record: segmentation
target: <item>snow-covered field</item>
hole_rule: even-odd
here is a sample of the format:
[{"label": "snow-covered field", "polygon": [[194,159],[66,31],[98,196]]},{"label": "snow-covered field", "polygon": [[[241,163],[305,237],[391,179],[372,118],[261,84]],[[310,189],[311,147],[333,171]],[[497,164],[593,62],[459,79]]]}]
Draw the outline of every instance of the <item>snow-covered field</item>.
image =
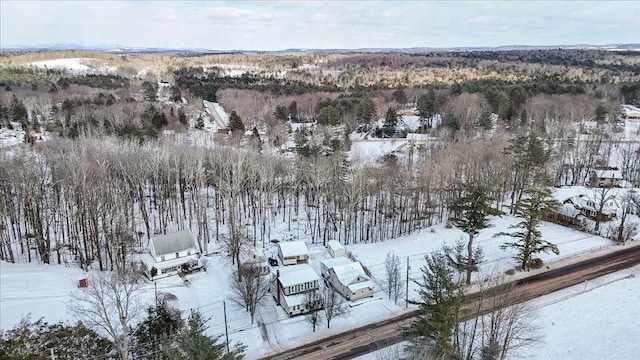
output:
[{"label": "snow-covered field", "polygon": [[[637,360],[640,353],[640,312],[636,309],[640,303],[640,265],[633,268],[622,271],[542,297],[532,301],[538,309],[536,323],[540,328],[541,342],[536,344],[534,348],[523,349],[518,357],[525,359],[554,360],[575,360],[594,359]],[[402,351],[403,343],[359,357],[356,360],[366,360],[389,359],[388,355]]]},{"label": "snow-covered field", "polygon": [[97,59],[83,58],[65,58],[61,59],[56,59],[32,62],[27,65],[39,68],[48,69],[53,69],[72,73],[73,74],[102,73],[112,73],[116,71],[116,68],[107,66],[95,66],[91,63]]}]

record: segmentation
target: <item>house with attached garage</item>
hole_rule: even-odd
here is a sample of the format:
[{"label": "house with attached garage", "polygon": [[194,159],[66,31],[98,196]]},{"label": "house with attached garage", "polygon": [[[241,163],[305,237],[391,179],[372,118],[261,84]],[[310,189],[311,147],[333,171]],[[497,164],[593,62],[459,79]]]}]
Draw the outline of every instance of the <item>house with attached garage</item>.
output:
[{"label": "house with attached garage", "polygon": [[341,294],[347,299],[351,301],[373,296],[373,284],[369,277],[366,274],[361,264],[358,261],[347,264],[334,266],[328,270],[329,278],[329,283]]},{"label": "house with attached garage", "polygon": [[146,274],[148,278],[153,279],[175,275],[179,273],[188,273],[201,268],[199,261],[200,253],[197,247],[194,239],[188,230],[184,230],[168,234],[155,236],[151,238],[150,243],[149,253],[142,256],[141,259]]},{"label": "house with attached garage", "polygon": [[308,250],[304,241],[292,241],[288,242],[280,242],[278,245],[278,255],[281,261],[284,266],[302,264],[304,264],[308,262],[309,255]]},{"label": "house with attached garage", "polygon": [[300,264],[279,268],[276,272],[271,282],[270,291],[273,295],[277,304],[281,306],[287,313],[290,316],[306,313],[315,309],[310,309],[306,299],[306,294],[312,291],[318,291],[320,279],[315,271],[307,264]]}]

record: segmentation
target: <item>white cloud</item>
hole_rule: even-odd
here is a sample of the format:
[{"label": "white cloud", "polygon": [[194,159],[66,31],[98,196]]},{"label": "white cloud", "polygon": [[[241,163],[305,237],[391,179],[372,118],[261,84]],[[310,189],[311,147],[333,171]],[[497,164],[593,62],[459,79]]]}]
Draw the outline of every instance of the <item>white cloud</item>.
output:
[{"label": "white cloud", "polygon": [[32,45],[52,43],[76,43],[81,45],[116,44],[128,46],[199,47],[217,49],[248,49],[269,50],[295,47],[306,48],[410,47],[417,46],[449,47],[462,46],[493,46],[509,44],[540,45],[584,43],[640,43],[640,2],[623,1],[595,2],[492,1],[396,2],[335,1],[223,2],[159,2],[97,1],[67,2],[53,1],[29,2],[2,0],[0,4],[0,45]]}]

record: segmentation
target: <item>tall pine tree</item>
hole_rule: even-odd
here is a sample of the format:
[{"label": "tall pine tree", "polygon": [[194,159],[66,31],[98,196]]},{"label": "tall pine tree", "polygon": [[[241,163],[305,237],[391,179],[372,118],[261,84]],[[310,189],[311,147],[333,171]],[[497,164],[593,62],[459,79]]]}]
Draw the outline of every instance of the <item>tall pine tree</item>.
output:
[{"label": "tall pine tree", "polygon": [[531,268],[533,257],[537,253],[550,251],[557,255],[560,254],[557,246],[547,241],[542,240],[542,236],[538,227],[543,220],[546,214],[559,208],[561,203],[551,197],[551,193],[547,190],[530,188],[523,191],[523,197],[514,205],[514,214],[523,220],[509,227],[518,230],[513,232],[500,232],[493,236],[501,236],[505,235],[517,239],[513,242],[508,242],[502,245],[501,249],[513,248],[517,251],[517,255],[513,258],[520,262],[520,269],[527,270]]},{"label": "tall pine tree", "polygon": [[419,293],[420,301],[409,301],[420,306],[419,315],[408,327],[403,329],[403,333],[412,344],[409,348],[409,352],[420,353],[424,355],[424,349],[429,348],[428,354],[435,359],[452,359],[456,351],[453,339],[459,319],[459,315],[463,299],[462,285],[458,279],[455,269],[451,266],[447,255],[442,251],[436,251],[425,257],[425,265],[421,268],[422,276],[422,282],[416,282],[420,287]]},{"label": "tall pine tree", "polygon": [[456,264],[466,270],[466,284],[470,285],[472,272],[477,269],[477,263],[474,257],[475,250],[473,246],[473,241],[476,235],[482,230],[492,226],[489,222],[489,216],[501,215],[500,211],[489,206],[494,199],[490,196],[490,190],[487,186],[469,183],[459,184],[458,191],[461,195],[451,200],[449,207],[453,215],[449,220],[454,226],[460,229],[468,235],[466,264]]}]

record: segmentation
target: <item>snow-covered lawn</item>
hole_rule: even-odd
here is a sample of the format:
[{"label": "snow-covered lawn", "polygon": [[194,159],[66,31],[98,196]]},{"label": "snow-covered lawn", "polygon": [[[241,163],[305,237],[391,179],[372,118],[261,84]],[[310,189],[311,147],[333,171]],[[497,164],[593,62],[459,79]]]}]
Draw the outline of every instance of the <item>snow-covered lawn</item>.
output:
[{"label": "snow-covered lawn", "polygon": [[[640,353],[640,312],[636,309],[640,303],[640,265],[632,268],[599,278],[531,301],[538,307],[536,324],[540,327],[541,342],[534,347],[522,351],[517,358],[547,360],[576,360],[593,359],[637,360]],[[358,360],[388,359],[385,355],[401,352],[405,343],[401,344],[356,358]]]}]

